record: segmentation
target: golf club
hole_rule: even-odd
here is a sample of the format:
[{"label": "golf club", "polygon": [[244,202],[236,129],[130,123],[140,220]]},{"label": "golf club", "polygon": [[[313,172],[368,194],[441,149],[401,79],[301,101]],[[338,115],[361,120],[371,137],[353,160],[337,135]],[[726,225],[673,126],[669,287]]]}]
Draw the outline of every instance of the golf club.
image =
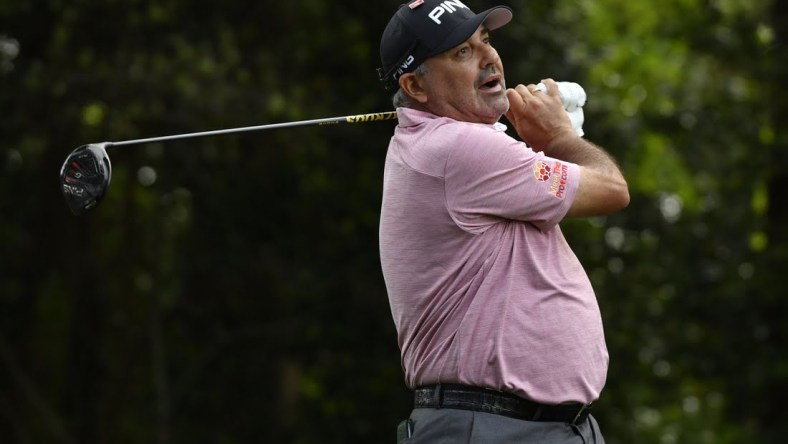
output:
[{"label": "golf club", "polygon": [[[71,212],[76,215],[82,215],[96,207],[104,196],[111,180],[111,163],[106,148],[209,136],[214,136],[254,131],[316,125],[330,125],[344,123],[359,123],[397,119],[397,111],[387,111],[385,112],[317,119],[210,131],[180,134],[150,138],[89,144],[80,146],[70,153],[61,168],[60,175],[61,190]],[[560,99],[578,135],[583,136],[582,126],[584,119],[583,110],[587,97],[585,92],[579,84],[570,82],[557,82]],[[547,86],[540,82],[536,89],[547,93]]]},{"label": "golf club", "polygon": [[395,110],[386,112],[298,121],[209,131],[121,141],[94,143],[80,146],[70,153],[61,167],[60,176],[61,191],[71,212],[75,215],[82,215],[95,208],[105,195],[111,180],[111,163],[107,152],[107,148],[191,138],[222,135],[253,131],[316,125],[330,125],[344,123],[360,123],[395,119],[397,115]]}]

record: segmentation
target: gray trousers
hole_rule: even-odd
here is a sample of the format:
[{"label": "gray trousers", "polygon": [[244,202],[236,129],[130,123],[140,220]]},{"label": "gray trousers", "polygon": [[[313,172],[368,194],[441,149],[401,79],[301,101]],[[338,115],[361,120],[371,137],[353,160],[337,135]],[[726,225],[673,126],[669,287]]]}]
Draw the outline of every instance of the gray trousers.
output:
[{"label": "gray trousers", "polygon": [[591,416],[583,423],[575,426],[559,422],[542,422],[526,421],[488,413],[444,408],[442,409],[418,408],[413,410],[410,416],[412,423],[412,436],[398,442],[409,444],[526,444],[534,443],[545,444],[605,444],[595,419]]}]

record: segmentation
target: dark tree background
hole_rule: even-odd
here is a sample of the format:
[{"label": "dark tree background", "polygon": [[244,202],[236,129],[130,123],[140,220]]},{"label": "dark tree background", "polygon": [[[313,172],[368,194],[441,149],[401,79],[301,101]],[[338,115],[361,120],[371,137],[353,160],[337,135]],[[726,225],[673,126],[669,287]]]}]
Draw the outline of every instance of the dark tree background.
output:
[{"label": "dark tree background", "polygon": [[[59,192],[57,174],[67,154],[81,144],[389,110],[392,104],[376,80],[379,36],[399,1],[189,2],[182,0],[0,1],[0,443],[393,443],[395,424],[411,410],[378,260],[377,229],[383,161],[393,122],[279,130],[110,149],[114,180],[103,203],[84,218],[70,215]],[[609,443],[713,443],[780,442],[787,431],[783,395],[787,388],[785,272],[788,261],[788,140],[786,107],[788,7],[776,1],[680,0],[529,1],[511,0],[515,21],[494,35],[511,86],[548,77],[582,83],[588,94],[585,134],[617,156],[631,186],[632,202],[626,211],[606,218],[564,221],[564,229],[593,280],[603,312],[612,360],[607,387],[595,411]],[[494,5],[468,1],[477,11]]]}]

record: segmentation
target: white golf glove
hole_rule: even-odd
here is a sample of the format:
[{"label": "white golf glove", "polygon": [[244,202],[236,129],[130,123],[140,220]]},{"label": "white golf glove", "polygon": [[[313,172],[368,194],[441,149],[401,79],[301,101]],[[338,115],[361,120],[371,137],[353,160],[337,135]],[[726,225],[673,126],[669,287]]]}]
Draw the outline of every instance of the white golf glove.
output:
[{"label": "white golf glove", "polygon": [[[587,98],[585,91],[579,84],[571,82],[556,82],[558,86],[560,100],[572,123],[572,124],[578,135],[582,137],[584,133],[582,126],[584,122],[584,116],[582,107],[585,105]],[[536,88],[546,93],[549,90],[545,84],[539,83]]]}]

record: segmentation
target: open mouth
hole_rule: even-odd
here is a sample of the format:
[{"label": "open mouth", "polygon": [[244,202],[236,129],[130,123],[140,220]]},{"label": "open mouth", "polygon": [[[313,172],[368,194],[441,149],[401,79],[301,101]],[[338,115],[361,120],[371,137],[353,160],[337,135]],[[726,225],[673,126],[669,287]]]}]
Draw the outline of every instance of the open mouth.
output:
[{"label": "open mouth", "polygon": [[479,88],[481,90],[490,92],[494,92],[498,91],[502,89],[502,83],[500,77],[494,77],[481,84]]}]

